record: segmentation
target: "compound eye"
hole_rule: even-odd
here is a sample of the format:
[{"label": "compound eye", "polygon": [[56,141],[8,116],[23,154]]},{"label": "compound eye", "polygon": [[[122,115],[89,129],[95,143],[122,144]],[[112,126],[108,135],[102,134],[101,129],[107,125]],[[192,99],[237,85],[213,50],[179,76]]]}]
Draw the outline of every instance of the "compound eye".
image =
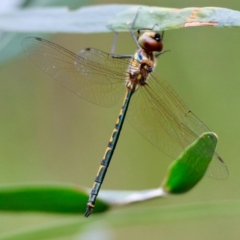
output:
[{"label": "compound eye", "polygon": [[138,42],[140,47],[149,52],[158,51],[156,52],[161,52],[161,51],[163,47],[161,36],[159,33],[149,32],[145,32],[147,33],[144,33],[139,37]]},{"label": "compound eye", "polygon": [[154,39],[158,42],[162,41],[161,40],[161,35],[158,33],[156,33],[154,37]]}]

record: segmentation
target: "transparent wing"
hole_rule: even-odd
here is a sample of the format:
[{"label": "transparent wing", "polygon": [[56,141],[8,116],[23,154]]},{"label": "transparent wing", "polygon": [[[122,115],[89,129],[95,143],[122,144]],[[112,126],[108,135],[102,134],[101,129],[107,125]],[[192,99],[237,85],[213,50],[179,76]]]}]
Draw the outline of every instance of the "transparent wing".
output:
[{"label": "transparent wing", "polygon": [[[190,144],[199,137],[202,133],[210,131],[186,106],[184,103],[175,92],[167,83],[154,73],[152,73],[147,84],[137,90],[132,97],[127,116],[129,121],[135,129],[154,145],[170,157],[175,158]],[[228,177],[228,171],[224,162],[216,152],[206,174],[208,176],[218,179],[224,179]]]},{"label": "transparent wing", "polygon": [[124,86],[124,82],[126,75],[127,65],[129,64],[129,60],[112,58],[109,54],[95,49],[88,48],[83,50],[76,54],[54,43],[40,38],[29,37],[22,40],[22,46],[25,51],[34,62],[63,86],[81,97],[100,106],[107,107],[111,107],[118,100],[120,96],[123,96]]},{"label": "transparent wing", "polygon": [[[82,50],[77,55],[58,45],[43,39],[31,37],[23,40],[22,45],[25,51],[34,62],[63,86],[83,98],[98,105],[106,107],[110,107],[123,95],[124,87],[124,81],[128,74],[127,72],[129,61],[128,59],[119,59],[113,58],[108,54],[96,49],[89,48]],[[143,135],[150,142],[172,158],[176,158],[180,153],[200,135],[209,130],[185,105],[170,86],[156,75],[152,73],[147,85],[140,88],[134,93],[129,107],[128,118],[133,127]],[[227,178],[228,174],[227,168],[222,159],[216,154],[206,175],[219,179]]]}]

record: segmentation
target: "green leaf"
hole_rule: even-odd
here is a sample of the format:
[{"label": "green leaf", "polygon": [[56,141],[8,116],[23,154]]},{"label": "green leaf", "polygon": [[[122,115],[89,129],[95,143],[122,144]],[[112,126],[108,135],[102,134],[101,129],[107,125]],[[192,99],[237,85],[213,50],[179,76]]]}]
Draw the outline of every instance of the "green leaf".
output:
[{"label": "green leaf", "polygon": [[152,7],[141,5],[124,5],[110,4],[108,5],[102,5],[85,7],[72,11],[66,8],[55,7],[55,8],[31,8],[0,13],[0,30],[4,31],[27,32],[56,32],[79,33],[112,32],[112,28],[116,31],[123,31],[128,32],[131,24],[139,8],[141,8],[134,28],[151,28],[157,23],[156,29],[165,30],[196,26],[214,26],[221,27],[240,26],[240,12],[230,9],[214,7],[206,7],[198,8],[194,7],[179,9],[172,8]]},{"label": "green leaf", "polygon": [[[70,185],[36,184],[30,184],[26,185],[18,185],[2,186],[0,189],[0,210],[3,211],[46,212],[50,213],[73,214],[82,214],[86,211],[86,206],[89,196],[89,190]],[[137,191],[127,191],[105,190],[101,190],[94,209],[94,213],[106,212],[110,207],[118,205],[124,205],[147,200],[158,197],[162,197],[166,195],[161,189],[147,189],[149,190]]]},{"label": "green leaf", "polygon": [[204,175],[212,159],[217,143],[217,136],[213,133],[209,132],[203,134],[184,151],[170,166],[168,170],[167,175],[162,185],[164,190],[169,193],[173,193],[177,194],[187,192],[197,184],[201,179]]},{"label": "green leaf", "polygon": [[30,8],[19,10],[12,11],[4,13],[0,13],[0,30],[8,31],[23,32],[45,32],[55,33],[59,32],[76,33],[83,33],[106,32],[112,31],[107,27],[107,23],[120,11],[124,10],[129,6],[127,5],[120,6],[116,8],[116,5],[100,5],[98,6],[84,7],[77,10],[70,11],[67,7],[34,8]]},{"label": "green leaf", "polygon": [[[238,11],[225,8],[213,7],[204,7],[200,8],[196,7],[182,8],[184,9],[169,8],[153,7],[141,6],[136,22],[133,29],[148,28],[152,28],[154,25],[154,29],[159,30],[166,30],[189,27],[207,26],[226,27],[240,26],[240,12]],[[129,31],[130,26],[140,6],[132,6],[125,10],[126,11],[121,12],[111,21],[110,26],[117,31]],[[156,23],[159,26],[155,26]]]},{"label": "green leaf", "polygon": [[[89,194],[84,190],[74,186],[67,185],[63,186],[59,185],[47,185],[31,184],[33,185],[11,186],[0,187],[0,210],[9,211],[32,211],[47,212],[62,213],[75,214],[84,213],[86,209],[86,204],[88,200]],[[105,211],[110,207],[105,203],[98,199],[94,212],[96,213]]]}]

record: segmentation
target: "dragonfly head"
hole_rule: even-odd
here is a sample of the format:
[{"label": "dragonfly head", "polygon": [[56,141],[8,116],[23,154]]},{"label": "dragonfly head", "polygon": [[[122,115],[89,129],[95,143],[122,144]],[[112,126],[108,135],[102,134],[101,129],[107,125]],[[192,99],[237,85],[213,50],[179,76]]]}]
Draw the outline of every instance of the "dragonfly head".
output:
[{"label": "dragonfly head", "polygon": [[140,47],[149,52],[155,52],[153,51],[160,52],[161,52],[163,47],[162,38],[161,34],[157,32],[151,31],[147,31],[141,34],[140,35],[140,30],[139,32],[138,39],[138,43]]}]

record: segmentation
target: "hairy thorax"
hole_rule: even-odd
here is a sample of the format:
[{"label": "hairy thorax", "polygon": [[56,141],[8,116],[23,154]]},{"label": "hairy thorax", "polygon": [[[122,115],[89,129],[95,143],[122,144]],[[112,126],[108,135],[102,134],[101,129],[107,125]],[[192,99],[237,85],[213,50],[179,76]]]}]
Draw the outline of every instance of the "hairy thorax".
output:
[{"label": "hairy thorax", "polygon": [[146,85],[149,74],[150,73],[154,70],[155,64],[156,66],[155,58],[152,52],[147,52],[141,48],[137,50],[137,51],[134,55],[133,59],[131,59],[128,69],[128,76],[126,80],[126,87],[135,90],[140,86]]}]

